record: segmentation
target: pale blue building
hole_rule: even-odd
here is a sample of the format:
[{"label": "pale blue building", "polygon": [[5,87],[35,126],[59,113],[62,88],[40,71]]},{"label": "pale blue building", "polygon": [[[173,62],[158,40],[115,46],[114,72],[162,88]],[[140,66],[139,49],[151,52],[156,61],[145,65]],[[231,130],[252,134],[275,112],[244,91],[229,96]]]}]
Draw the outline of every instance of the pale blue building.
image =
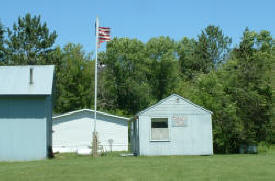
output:
[{"label": "pale blue building", "polygon": [[0,66],[0,161],[38,160],[47,158],[51,153],[52,137],[51,139],[52,123],[52,104],[54,85],[54,65],[37,66],[33,65],[34,66]]},{"label": "pale blue building", "polygon": [[138,113],[132,121],[131,128],[131,144],[133,152],[138,155],[213,155],[212,125],[212,112],[203,108],[176,94],[172,94],[172,95],[160,101],[156,104]]}]

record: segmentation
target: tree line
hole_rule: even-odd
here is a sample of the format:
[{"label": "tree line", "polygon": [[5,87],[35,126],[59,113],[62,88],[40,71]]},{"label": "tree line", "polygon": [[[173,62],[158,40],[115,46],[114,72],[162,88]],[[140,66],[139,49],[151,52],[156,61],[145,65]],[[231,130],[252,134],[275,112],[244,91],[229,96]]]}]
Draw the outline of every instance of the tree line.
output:
[{"label": "tree line", "polygon": [[[107,44],[106,51],[99,52],[98,77],[98,108],[103,111],[126,116],[131,116],[171,94],[176,93],[213,112],[213,125],[214,149],[216,153],[236,153],[241,144],[272,143],[272,104],[271,67],[274,60],[274,40],[269,31],[263,30],[259,32],[253,31],[246,28],[239,43],[232,47],[232,39],[224,34],[221,28],[210,24],[195,38],[184,37],[179,42],[167,37],[160,37],[152,38],[147,42],[143,42],[137,39],[123,38],[115,38]],[[91,53],[85,52],[80,44],[69,43],[63,47],[54,45],[58,33],[49,31],[47,24],[41,22],[40,16],[33,16],[27,14],[23,17],[19,17],[16,23],[10,28],[6,28],[0,22],[0,65],[19,65],[36,64],[40,65],[49,64],[56,64],[56,86],[55,113],[61,113],[83,108],[93,108],[94,96],[94,61]]]}]

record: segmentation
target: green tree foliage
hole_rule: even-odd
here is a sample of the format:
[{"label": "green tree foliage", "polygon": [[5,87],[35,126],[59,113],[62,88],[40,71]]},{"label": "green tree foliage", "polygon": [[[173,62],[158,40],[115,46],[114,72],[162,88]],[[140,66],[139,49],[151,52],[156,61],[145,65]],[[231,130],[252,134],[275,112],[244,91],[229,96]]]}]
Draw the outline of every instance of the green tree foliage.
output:
[{"label": "green tree foliage", "polygon": [[179,43],[179,59],[182,73],[188,80],[193,79],[197,75],[201,73],[208,73],[212,70],[217,68],[218,65],[225,61],[227,57],[230,50],[230,46],[232,41],[232,39],[224,35],[222,30],[218,27],[210,25],[204,29],[198,37],[198,40],[183,38]]},{"label": "green tree foliage", "polygon": [[4,31],[5,33],[4,27],[0,21],[0,65],[3,63],[4,59],[4,54],[5,56],[4,49]]},{"label": "green tree foliage", "polygon": [[154,98],[159,100],[171,94],[175,89],[178,83],[179,77],[179,70],[178,65],[177,54],[176,43],[168,37],[160,37],[158,38],[153,38],[147,42],[146,47],[146,56],[150,61],[150,74],[149,80]]},{"label": "green tree foliage", "polygon": [[[272,102],[271,98],[272,94],[270,81],[271,79],[271,70],[270,66],[273,59],[272,52],[273,47],[272,42],[272,37],[268,31],[262,31],[259,33],[245,29],[242,40],[239,45],[233,51],[228,53],[229,49],[228,46],[231,40],[226,38],[225,44],[221,43],[221,50],[217,51],[214,42],[213,46],[209,46],[214,41],[206,40],[208,29],[200,37],[198,43],[193,39],[184,38],[179,44],[180,65],[183,76],[180,89],[175,90],[180,94],[205,107],[213,111],[213,124],[214,146],[215,152],[226,153],[234,153],[238,151],[240,144],[256,144],[260,142],[270,142],[271,134],[271,108]],[[207,64],[211,67],[206,71],[201,71],[200,65],[204,64],[201,62],[196,64],[196,58],[199,54],[199,60],[209,59]],[[219,66],[215,66],[218,62],[224,62]],[[216,52],[221,52],[220,56]]]},{"label": "green tree foliage", "polygon": [[40,16],[31,16],[30,14],[26,14],[23,18],[19,17],[18,22],[13,25],[12,29],[8,29],[7,49],[6,50],[7,54],[7,58],[6,60],[8,64],[46,64],[50,63],[47,57],[48,54],[51,50],[57,36],[55,31],[51,32],[50,33],[46,23],[41,24],[40,20],[41,20]]},{"label": "green tree foliage", "polygon": [[274,79],[275,75],[275,41],[273,38],[272,43],[272,47],[271,54],[272,56],[271,61],[272,59],[271,67],[271,71],[270,76],[271,80],[272,96],[272,118],[271,116],[272,126],[273,134],[272,139],[272,143],[275,144],[275,77]]},{"label": "green tree foliage", "polygon": [[100,106],[104,109],[110,110],[111,109],[125,110],[125,114],[133,114],[140,110],[144,108],[149,104],[150,100],[150,87],[148,83],[147,78],[149,71],[148,63],[149,63],[145,57],[145,47],[143,43],[135,39],[121,38],[115,38],[107,44],[107,48],[106,53],[102,53],[99,59],[105,66],[104,70],[102,70],[99,76],[103,77],[99,83],[104,88],[99,90]]},{"label": "green tree foliage", "polygon": [[214,144],[215,152],[228,153],[237,152],[240,144],[256,144],[260,142],[270,142],[271,134],[271,99],[270,70],[272,42],[272,38],[269,32],[263,30],[259,33],[246,29],[239,47],[235,48],[229,59],[225,64],[215,71],[199,76],[195,83],[190,97],[197,103],[206,107],[214,112],[213,119],[213,124]]},{"label": "green tree foliage", "polygon": [[89,56],[85,56],[85,54],[80,45],[69,43],[63,49],[57,48],[52,56],[56,61],[56,76],[57,80],[56,95],[56,101],[55,112],[63,112],[75,110],[83,108],[91,108],[93,104],[94,96],[93,97],[94,91],[93,87],[94,85],[94,63]]},{"label": "green tree foliage", "polygon": [[233,56],[237,65],[237,77],[238,81],[231,85],[231,91],[237,104],[238,106],[238,114],[242,120],[245,128],[243,134],[244,142],[248,141],[251,142],[270,141],[271,129],[271,109],[272,103],[271,76],[271,63],[272,37],[268,31],[262,31],[259,33],[245,29],[242,40],[238,48],[233,51]]},{"label": "green tree foliage", "polygon": [[180,71],[184,80],[191,80],[199,74],[201,69],[200,66],[201,68],[200,62],[195,60],[195,48],[197,43],[195,39],[189,39],[186,37],[184,37],[178,44],[178,49],[179,61]]},{"label": "green tree foliage", "polygon": [[193,90],[193,94],[191,98],[192,100],[200,105],[202,105],[213,112],[213,128],[214,144],[214,148],[215,152],[229,153],[236,152],[239,144],[239,140],[238,139],[240,135],[241,127],[240,121],[236,112],[237,108],[234,102],[232,102],[232,96],[225,93],[227,85],[223,83],[224,77],[225,79],[227,75],[222,71],[217,72],[212,72],[206,75],[201,75],[198,79],[195,84],[195,89]]},{"label": "green tree foliage", "polygon": [[225,59],[228,54],[230,45],[231,45],[232,39],[227,36],[224,35],[222,30],[218,27],[211,25],[210,25],[205,28],[206,29],[200,33],[202,34],[198,36],[198,43],[196,47],[195,53],[198,57],[197,58],[198,61],[201,61],[202,67],[202,72],[207,73],[214,68],[220,63],[225,61]]}]

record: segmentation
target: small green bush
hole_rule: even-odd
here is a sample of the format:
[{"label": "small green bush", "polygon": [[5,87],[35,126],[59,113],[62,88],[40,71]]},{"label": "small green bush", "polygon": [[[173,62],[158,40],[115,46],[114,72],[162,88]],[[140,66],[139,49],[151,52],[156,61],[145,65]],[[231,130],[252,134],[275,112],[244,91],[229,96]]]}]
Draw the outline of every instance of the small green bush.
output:
[{"label": "small green bush", "polygon": [[260,142],[257,147],[258,151],[258,153],[267,153],[271,151],[271,147],[270,144],[269,144],[265,142]]}]

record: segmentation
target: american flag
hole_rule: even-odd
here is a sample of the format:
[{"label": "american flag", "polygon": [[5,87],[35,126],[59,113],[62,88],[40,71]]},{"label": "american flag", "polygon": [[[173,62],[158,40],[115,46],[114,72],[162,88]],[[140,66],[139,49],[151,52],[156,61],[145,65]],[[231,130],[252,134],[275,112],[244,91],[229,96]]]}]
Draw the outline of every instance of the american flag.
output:
[{"label": "american flag", "polygon": [[108,27],[98,27],[98,47],[100,47],[100,43],[102,43],[106,41],[110,41],[111,40],[110,33],[110,28]]}]

